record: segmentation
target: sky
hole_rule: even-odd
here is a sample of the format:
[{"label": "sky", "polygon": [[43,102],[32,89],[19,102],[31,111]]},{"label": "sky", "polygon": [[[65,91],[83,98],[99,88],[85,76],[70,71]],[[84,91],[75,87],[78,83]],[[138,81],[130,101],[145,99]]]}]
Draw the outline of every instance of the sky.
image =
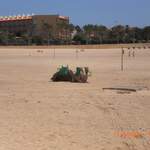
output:
[{"label": "sky", "polygon": [[98,24],[105,25],[109,27],[119,24],[142,27],[145,26],[150,25],[150,0],[1,0],[0,9],[0,16],[16,15],[21,14],[58,14],[68,16],[70,17],[70,22],[76,25],[78,25],[82,26],[85,24]]}]

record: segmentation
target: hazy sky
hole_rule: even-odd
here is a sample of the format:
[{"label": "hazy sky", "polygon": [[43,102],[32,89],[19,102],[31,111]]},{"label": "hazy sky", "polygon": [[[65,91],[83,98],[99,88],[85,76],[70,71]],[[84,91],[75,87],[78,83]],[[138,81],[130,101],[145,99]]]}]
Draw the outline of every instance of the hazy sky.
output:
[{"label": "hazy sky", "polygon": [[32,14],[30,13],[39,14],[59,14],[63,15],[70,16],[71,21],[73,24],[77,24],[81,25],[90,23],[95,24],[103,24],[108,26],[112,26],[116,24],[128,24],[133,26],[138,25],[136,26],[141,26],[150,25],[150,0],[1,0],[0,9],[0,16],[12,15],[21,14]]}]

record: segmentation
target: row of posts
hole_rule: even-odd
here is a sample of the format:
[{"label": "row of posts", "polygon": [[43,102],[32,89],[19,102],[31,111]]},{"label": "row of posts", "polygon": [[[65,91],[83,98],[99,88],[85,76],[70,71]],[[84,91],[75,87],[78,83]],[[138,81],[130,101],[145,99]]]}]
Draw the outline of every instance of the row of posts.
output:
[{"label": "row of posts", "polygon": [[[124,48],[122,48],[121,53],[121,71],[125,70],[124,69],[124,56],[125,52]],[[135,57],[135,51],[133,50],[134,51],[129,50],[128,55],[130,57]]]},{"label": "row of posts", "polygon": [[[124,48],[122,48],[121,53],[121,71],[125,70],[124,69],[124,56],[125,52]],[[129,50],[128,55],[129,57],[133,56],[131,57],[135,57],[135,51],[133,50],[134,51]],[[79,57],[79,50],[76,50],[75,53],[76,59],[80,58]],[[53,58],[57,57],[56,56],[56,51],[54,48],[53,54]]]},{"label": "row of posts", "polygon": [[[78,59],[79,55],[79,50],[77,50],[75,51],[76,59]],[[57,57],[56,56],[56,51],[54,47],[53,54],[53,58]]]}]

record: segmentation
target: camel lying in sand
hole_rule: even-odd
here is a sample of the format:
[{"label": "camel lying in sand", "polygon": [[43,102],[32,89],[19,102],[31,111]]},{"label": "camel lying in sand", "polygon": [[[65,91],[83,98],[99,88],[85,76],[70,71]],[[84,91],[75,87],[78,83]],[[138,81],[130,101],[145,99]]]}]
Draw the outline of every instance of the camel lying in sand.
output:
[{"label": "camel lying in sand", "polygon": [[63,67],[63,65],[53,76],[51,79],[52,81],[57,82],[62,81],[77,82],[82,83],[86,83],[89,75],[89,71],[88,67],[83,67],[85,68],[79,67],[76,68],[76,72],[75,73],[71,70],[70,70],[68,66],[67,67]]}]

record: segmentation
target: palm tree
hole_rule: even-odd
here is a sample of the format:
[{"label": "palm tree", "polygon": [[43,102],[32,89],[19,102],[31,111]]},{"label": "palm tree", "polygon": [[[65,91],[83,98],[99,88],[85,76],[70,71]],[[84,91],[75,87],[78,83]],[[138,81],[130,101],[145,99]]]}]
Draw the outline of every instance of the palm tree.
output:
[{"label": "palm tree", "polygon": [[53,26],[47,23],[43,23],[43,30],[45,35],[46,33],[47,43],[49,46],[50,42],[50,41],[53,37]]},{"label": "palm tree", "polygon": [[9,44],[9,32],[7,30],[4,30],[0,31],[0,40],[2,44],[7,45]]},{"label": "palm tree", "polygon": [[74,27],[76,28],[74,29],[78,32],[76,33],[80,33],[83,32],[82,28],[78,25]]},{"label": "palm tree", "polygon": [[74,29],[74,25],[73,24],[69,24],[64,22],[60,22],[62,23],[57,23],[56,26],[56,34],[58,34],[59,41],[60,40],[62,40],[67,42],[68,43],[71,39],[71,33],[72,33]]},{"label": "palm tree", "polygon": [[121,42],[123,42],[123,40],[125,33],[125,27],[121,25],[116,25],[118,26],[115,26],[111,29],[112,33],[112,38],[119,44]]},{"label": "palm tree", "polygon": [[[73,24],[69,24],[68,27],[70,37],[71,35],[75,29],[75,26]],[[71,40],[71,37],[70,38]]]},{"label": "palm tree", "polygon": [[100,27],[99,25],[97,31],[98,29],[97,33],[98,31],[98,37],[101,44],[102,44],[104,40],[107,40],[108,31],[107,27],[103,26],[104,25],[100,25]]},{"label": "palm tree", "polygon": [[65,24],[64,23],[60,23],[60,22],[56,24],[55,35],[57,35],[58,40],[60,40],[60,41],[64,39],[63,34],[64,36],[64,32]]},{"label": "palm tree", "polygon": [[143,38],[147,41],[145,42],[149,42],[150,38],[150,26],[146,26],[145,28],[144,26],[143,33]]},{"label": "palm tree", "polygon": [[85,32],[87,44],[89,44],[89,41],[91,41],[91,38],[93,35],[92,36],[93,32],[94,25],[90,24],[83,26],[84,34]]}]

